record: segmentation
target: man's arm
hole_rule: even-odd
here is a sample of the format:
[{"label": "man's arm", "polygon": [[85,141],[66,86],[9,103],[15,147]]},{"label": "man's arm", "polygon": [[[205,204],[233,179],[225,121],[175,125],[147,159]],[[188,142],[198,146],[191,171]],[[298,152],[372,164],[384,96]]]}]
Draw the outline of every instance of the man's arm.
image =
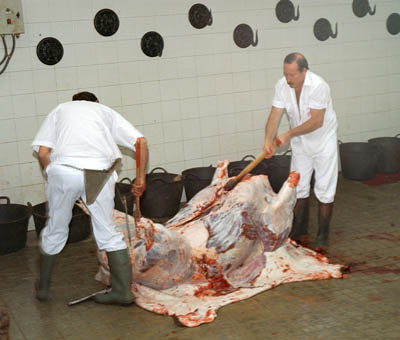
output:
[{"label": "man's arm", "polygon": [[38,156],[40,165],[43,171],[44,171],[49,164],[50,162],[50,154],[52,149],[48,147],[42,146],[40,146],[38,152]]},{"label": "man's arm", "polygon": [[297,136],[309,133],[323,126],[324,117],[326,109],[310,109],[311,118],[302,124],[279,135],[278,137],[281,141],[283,146],[284,145],[288,144],[291,138]]},{"label": "man's arm", "polygon": [[264,145],[263,149],[267,152],[267,154],[266,158],[271,158],[275,150],[273,143],[279,124],[282,115],[284,110],[283,108],[279,108],[272,106],[272,108],[265,127],[265,132]]}]

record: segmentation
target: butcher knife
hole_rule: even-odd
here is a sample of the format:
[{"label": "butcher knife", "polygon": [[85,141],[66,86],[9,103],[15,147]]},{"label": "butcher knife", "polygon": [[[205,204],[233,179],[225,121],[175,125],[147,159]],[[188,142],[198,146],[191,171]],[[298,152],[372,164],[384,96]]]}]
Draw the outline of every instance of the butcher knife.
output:
[{"label": "butcher knife", "polygon": [[68,304],[68,306],[72,306],[80,303],[91,299],[95,296],[99,294],[103,294],[107,293],[111,291],[111,288],[108,288],[101,290],[84,297],[76,300],[70,301]]},{"label": "butcher knife", "polygon": [[[240,182],[242,178],[252,170],[266,157],[267,153],[265,150],[259,154],[256,159],[251,162],[236,176],[230,180],[229,180],[225,186],[225,190],[229,191],[233,189],[236,185],[236,184]],[[282,145],[281,144],[280,140],[277,138],[273,143],[274,148],[275,147]]]}]

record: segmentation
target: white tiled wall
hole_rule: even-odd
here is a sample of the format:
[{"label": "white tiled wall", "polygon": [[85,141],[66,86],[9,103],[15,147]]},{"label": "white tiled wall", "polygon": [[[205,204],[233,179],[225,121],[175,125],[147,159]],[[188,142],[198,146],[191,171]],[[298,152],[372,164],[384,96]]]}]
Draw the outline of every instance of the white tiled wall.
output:
[{"label": "white tiled wall", "polygon": [[[300,5],[300,20],[282,24],[275,16],[276,1],[264,0],[211,0],[202,2],[213,12],[213,24],[200,30],[193,28],[188,21],[188,10],[197,1],[181,0],[154,0],[148,1],[110,0],[23,0],[25,32],[17,41],[17,48],[6,72],[0,76],[0,196],[7,195],[16,203],[39,203],[45,200],[45,183],[29,144],[46,114],[59,103],[70,100],[73,94],[82,90],[94,91],[103,103],[116,109],[146,135],[150,144],[150,170],[159,165],[171,172],[179,173],[186,168],[214,164],[221,159],[237,160],[248,154],[259,154],[262,145],[264,125],[270,109],[274,84],[282,75],[282,63],[284,56],[293,51],[303,52],[308,59],[311,69],[325,78],[330,85],[339,123],[339,138],[343,141],[362,141],[379,136],[393,136],[400,132],[400,35],[390,35],[386,28],[386,19],[393,12],[400,13],[400,0],[369,1],[372,6],[376,3],[376,15],[357,18],[351,10],[352,0],[293,0],[294,6]],[[36,45],[44,37],[56,37],[64,45],[64,56],[56,66],[43,65],[36,56]],[[94,30],[93,19],[99,9],[111,8],[119,15],[120,25],[118,32],[110,37],[102,37]],[[140,50],[140,39],[147,31],[158,31],[164,38],[164,50],[161,58],[148,58]],[[233,43],[233,30],[239,23],[247,23],[258,32],[259,43],[256,47],[240,48]],[[320,42],[313,36],[313,23],[323,16],[333,24],[338,23],[338,38]],[[125,155],[120,177],[134,177],[135,163],[131,157]],[[287,128],[287,122],[283,118],[281,129]],[[4,52],[0,46],[0,59]]]}]

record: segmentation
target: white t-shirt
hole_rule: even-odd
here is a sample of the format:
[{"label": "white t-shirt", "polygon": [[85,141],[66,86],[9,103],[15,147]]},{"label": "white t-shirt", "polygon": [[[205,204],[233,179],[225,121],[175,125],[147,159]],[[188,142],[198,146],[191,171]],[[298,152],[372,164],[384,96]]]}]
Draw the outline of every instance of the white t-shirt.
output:
[{"label": "white t-shirt", "polygon": [[323,126],[309,133],[291,138],[291,146],[294,152],[301,149],[304,152],[311,155],[321,152],[328,141],[336,140],[337,124],[336,114],[333,109],[329,86],[321,77],[307,70],[298,106],[297,103],[295,90],[287,84],[285,77],[282,77],[277,83],[275,87],[275,94],[272,105],[278,108],[282,108],[286,109],[290,127],[295,128],[311,118],[310,109],[326,109],[324,119]]},{"label": "white t-shirt", "polygon": [[117,144],[128,148],[135,152],[135,144],[137,139],[144,136],[118,113],[114,110],[108,107],[98,103],[87,101],[73,101],[58,105],[54,110],[50,112],[43,123],[32,144],[33,149],[37,152],[40,146],[45,146],[52,149],[50,156],[51,161],[58,164],[64,164],[83,169],[103,170],[108,168],[113,164],[115,160],[122,157],[122,156]]}]

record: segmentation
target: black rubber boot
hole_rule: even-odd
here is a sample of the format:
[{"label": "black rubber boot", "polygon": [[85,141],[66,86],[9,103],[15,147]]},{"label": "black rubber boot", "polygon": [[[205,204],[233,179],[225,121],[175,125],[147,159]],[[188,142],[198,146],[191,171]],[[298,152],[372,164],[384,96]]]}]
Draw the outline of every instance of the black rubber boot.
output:
[{"label": "black rubber boot", "polygon": [[131,289],[132,271],[129,254],[127,249],[117,251],[107,252],[108,263],[110,268],[111,280],[111,292],[94,296],[94,301],[98,303],[109,304],[129,305],[134,301]]},{"label": "black rubber boot", "polygon": [[294,217],[292,229],[289,237],[299,243],[306,246],[307,241],[308,237],[308,232],[309,210],[309,198],[301,198],[303,199],[298,199],[294,208]]},{"label": "black rubber boot", "polygon": [[331,219],[333,210],[333,203],[323,203],[319,202],[319,208],[318,221],[319,227],[317,236],[316,240],[313,244],[313,248],[317,251],[324,251],[328,247],[329,229]]},{"label": "black rubber boot", "polygon": [[47,301],[49,298],[49,289],[51,281],[51,278],[57,255],[52,255],[42,254],[40,261],[40,279],[37,285],[37,289],[36,296],[38,300],[43,301]]}]

